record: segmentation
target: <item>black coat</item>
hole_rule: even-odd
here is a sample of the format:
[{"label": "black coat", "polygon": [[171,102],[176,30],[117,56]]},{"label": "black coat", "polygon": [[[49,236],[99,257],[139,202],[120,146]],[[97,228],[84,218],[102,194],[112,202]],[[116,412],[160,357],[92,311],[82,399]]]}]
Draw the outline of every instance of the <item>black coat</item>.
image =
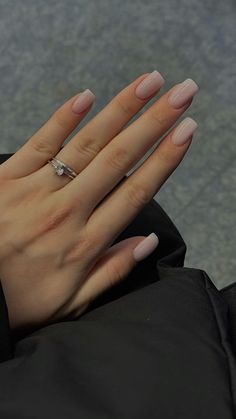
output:
[{"label": "black coat", "polygon": [[[154,231],[160,239],[159,247],[145,260],[140,262],[126,279],[96,299],[87,311],[77,320],[60,322],[25,334],[17,335],[10,332],[6,303],[0,286],[0,419],[40,419],[44,418],[71,419],[236,419],[236,365],[235,361],[236,341],[236,283],[220,291],[216,289],[206,272],[200,269],[183,267],[186,247],[180,233],[164,211],[153,199],[118,238],[114,243],[134,235],[147,235]],[[0,163],[12,155],[1,155]]]}]

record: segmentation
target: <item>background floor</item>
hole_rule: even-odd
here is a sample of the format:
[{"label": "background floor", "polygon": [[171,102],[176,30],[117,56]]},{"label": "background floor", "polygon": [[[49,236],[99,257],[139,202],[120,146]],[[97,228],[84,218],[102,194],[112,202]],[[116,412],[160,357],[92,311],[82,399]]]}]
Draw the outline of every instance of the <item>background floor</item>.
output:
[{"label": "background floor", "polygon": [[[96,104],[81,124],[82,128],[116,93],[141,74],[158,69],[166,79],[162,94],[173,85],[189,77],[194,79],[201,88],[186,116],[190,116],[196,119],[199,125],[191,146],[183,161],[155,197],[175,223],[187,244],[186,266],[204,269],[219,288],[236,280],[236,236],[235,229],[236,199],[236,88],[236,4],[234,0],[219,1],[215,0],[110,0],[0,0],[0,95],[0,153],[15,153],[65,99],[88,87],[96,94]],[[133,122],[149,105],[133,118]]]}]

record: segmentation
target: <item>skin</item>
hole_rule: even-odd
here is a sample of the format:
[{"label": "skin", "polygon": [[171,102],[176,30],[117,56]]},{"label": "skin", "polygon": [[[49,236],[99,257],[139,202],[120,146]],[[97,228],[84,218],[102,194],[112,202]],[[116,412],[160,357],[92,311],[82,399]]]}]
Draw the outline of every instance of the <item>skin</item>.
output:
[{"label": "skin", "polygon": [[[65,140],[87,114],[92,106],[80,114],[75,114],[72,110],[72,105],[78,95],[71,98],[52,114],[48,121],[10,158],[0,166],[0,232],[1,236],[0,253],[0,277],[8,308],[10,325],[14,329],[37,326],[80,316],[97,296],[119,281],[123,280],[138,262],[134,260],[132,250],[145,238],[141,236],[132,237],[112,246],[113,241],[132,221],[157,192],[182,160],[192,141],[192,137],[183,146],[176,146],[171,142],[172,126],[189,107],[191,102],[179,109],[172,108],[166,99],[176,86],[174,86],[150,106],[136,121],[124,128],[130,120],[154,95],[144,100],[137,98],[135,94],[135,87],[150,73],[145,73],[123,89],[60,150]],[[72,180],[66,176],[57,176],[47,160],[55,156],[65,162],[77,172],[78,176]],[[156,142],[163,134],[164,136],[148,159],[134,172],[117,186],[120,181]]]}]

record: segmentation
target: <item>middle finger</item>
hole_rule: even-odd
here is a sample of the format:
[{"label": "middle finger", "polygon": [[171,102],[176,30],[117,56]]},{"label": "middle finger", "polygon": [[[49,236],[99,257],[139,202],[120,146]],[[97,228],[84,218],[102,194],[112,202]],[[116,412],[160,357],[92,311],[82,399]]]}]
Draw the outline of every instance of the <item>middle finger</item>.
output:
[{"label": "middle finger", "polygon": [[[80,174],[68,184],[65,188],[61,189],[66,196],[68,201],[80,204],[83,202],[83,211],[88,218],[93,210],[103,199],[119,182],[125,175],[140,159],[156,141],[160,137],[168,130],[185,111],[189,106],[195,93],[198,91],[198,86],[192,79],[188,79],[181,83],[176,85],[167,92],[134,122],[112,140]],[[79,197],[83,199],[78,200]]]}]

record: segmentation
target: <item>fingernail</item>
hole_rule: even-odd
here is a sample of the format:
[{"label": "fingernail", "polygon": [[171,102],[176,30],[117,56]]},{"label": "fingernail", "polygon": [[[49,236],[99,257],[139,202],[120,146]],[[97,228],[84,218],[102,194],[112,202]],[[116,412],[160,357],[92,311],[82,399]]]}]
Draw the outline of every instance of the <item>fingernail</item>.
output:
[{"label": "fingernail", "polygon": [[133,251],[133,255],[135,260],[137,261],[141,261],[142,260],[151,254],[157,246],[159,242],[159,240],[155,233],[152,233],[148,236],[140,243],[136,247]]},{"label": "fingernail", "polygon": [[147,76],[136,88],[135,93],[137,97],[141,99],[145,99],[149,97],[156,92],[161,88],[165,81],[161,74],[156,70],[155,70]]},{"label": "fingernail", "polygon": [[182,107],[183,106],[196,94],[199,89],[198,85],[191,79],[186,79],[186,80],[176,87],[176,88],[171,94],[168,99],[171,106],[172,106],[177,109]]},{"label": "fingernail", "polygon": [[172,142],[176,145],[181,145],[185,144],[196,129],[197,129],[198,125],[194,119],[187,117],[177,126],[173,133],[171,137]]},{"label": "fingernail", "polygon": [[89,89],[87,89],[79,95],[73,104],[72,107],[73,112],[78,113],[80,113],[87,109],[90,105],[94,102],[95,96]]}]

